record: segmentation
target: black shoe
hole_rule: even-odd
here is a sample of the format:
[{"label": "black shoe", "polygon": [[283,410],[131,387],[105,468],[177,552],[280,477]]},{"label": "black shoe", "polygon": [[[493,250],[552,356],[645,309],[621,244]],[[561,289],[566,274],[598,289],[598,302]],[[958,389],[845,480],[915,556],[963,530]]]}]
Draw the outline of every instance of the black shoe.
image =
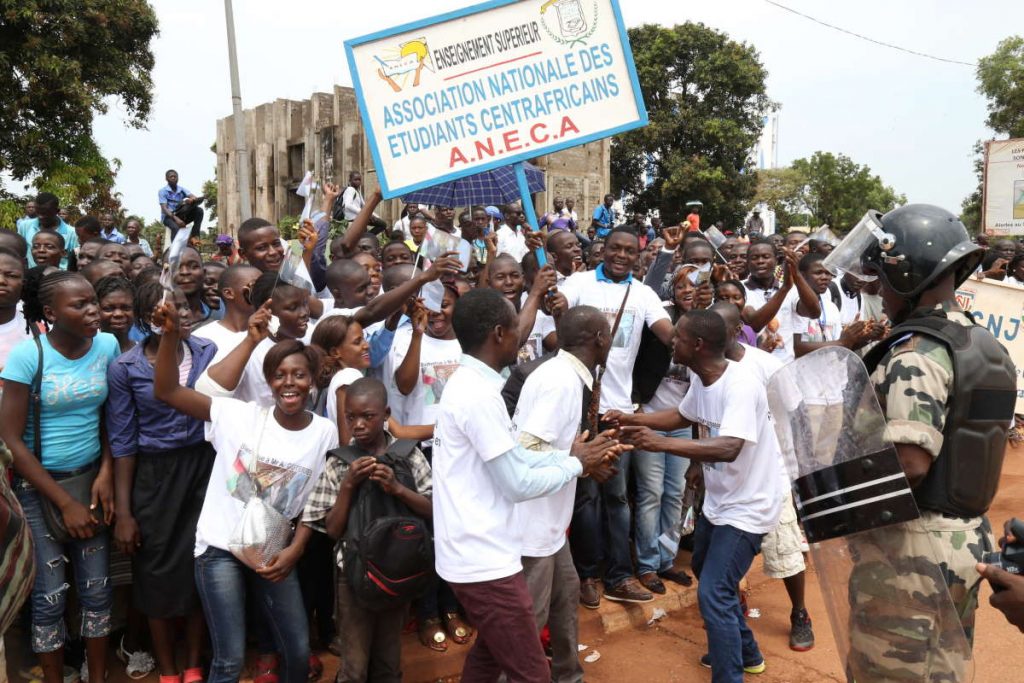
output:
[{"label": "black shoe", "polygon": [[597,579],[591,578],[581,580],[580,599],[580,603],[585,607],[589,609],[598,609],[600,605],[600,592],[597,585]]},{"label": "black shoe", "polygon": [[811,620],[805,608],[791,613],[791,631],[789,641],[789,646],[791,650],[802,652],[808,651],[814,647],[815,641]]},{"label": "black shoe", "polygon": [[[743,667],[744,672],[750,674],[758,674],[763,673],[766,669],[766,665],[763,658],[759,663],[751,664],[744,664]],[[710,654],[705,654],[700,659],[701,666],[708,669],[712,668]]]},{"label": "black shoe", "polygon": [[685,587],[690,587],[693,583],[693,578],[684,571],[680,570],[678,571],[671,569],[659,572],[657,575],[664,579],[681,585]]}]

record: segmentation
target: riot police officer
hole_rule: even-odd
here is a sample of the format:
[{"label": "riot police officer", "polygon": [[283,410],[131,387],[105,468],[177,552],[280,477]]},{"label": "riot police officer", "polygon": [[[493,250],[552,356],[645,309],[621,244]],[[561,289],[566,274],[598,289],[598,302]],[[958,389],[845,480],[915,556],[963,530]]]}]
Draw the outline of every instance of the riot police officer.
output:
[{"label": "riot police officer", "polygon": [[[957,304],[956,289],[975,269],[984,254],[981,247],[971,242],[963,224],[951,213],[932,205],[910,204],[881,215],[876,212],[865,217],[871,237],[859,260],[863,273],[878,277],[885,312],[893,326],[890,335],[867,354],[864,360],[886,419],[888,434],[895,446],[921,513],[916,533],[906,533],[894,540],[899,557],[907,562],[936,562],[928,543],[938,552],[938,560],[968,641],[972,641],[980,578],[974,566],[993,545],[991,528],[985,515],[996,492],[1016,398],[1016,371],[1004,347]],[[905,625],[893,624],[873,633],[879,645],[872,665],[884,679],[887,673],[916,664],[898,661],[886,647]]]}]

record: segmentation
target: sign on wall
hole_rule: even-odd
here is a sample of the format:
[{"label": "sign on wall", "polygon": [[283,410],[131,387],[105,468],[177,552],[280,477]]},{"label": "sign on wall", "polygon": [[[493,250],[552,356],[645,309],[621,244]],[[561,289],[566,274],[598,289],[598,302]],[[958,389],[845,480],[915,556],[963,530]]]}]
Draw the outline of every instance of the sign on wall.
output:
[{"label": "sign on wall", "polygon": [[977,280],[972,276],[957,289],[956,298],[961,307],[972,315],[977,323],[987,328],[1007,350],[1016,368],[1017,376],[1017,399],[1015,413],[1024,414],[1024,289],[994,280]]},{"label": "sign on wall", "polygon": [[1024,138],[986,142],[986,149],[984,179],[985,183],[983,219],[985,232],[991,234],[1016,235],[1024,234]]},{"label": "sign on wall", "polygon": [[617,0],[498,0],[347,41],[345,47],[359,106],[384,197],[388,198],[457,178],[544,155],[646,125],[647,115]]}]

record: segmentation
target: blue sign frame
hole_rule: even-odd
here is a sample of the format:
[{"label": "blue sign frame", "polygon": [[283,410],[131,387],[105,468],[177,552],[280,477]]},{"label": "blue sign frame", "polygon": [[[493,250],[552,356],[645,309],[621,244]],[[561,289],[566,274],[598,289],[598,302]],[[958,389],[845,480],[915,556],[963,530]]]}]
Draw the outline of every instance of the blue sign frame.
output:
[{"label": "blue sign frame", "polygon": [[546,145],[542,148],[508,156],[462,171],[453,172],[403,187],[393,188],[389,185],[382,163],[373,124],[367,112],[358,70],[356,68],[353,48],[360,45],[425,27],[479,13],[516,3],[521,0],[493,0],[487,2],[412,22],[345,41],[344,46],[360,113],[383,196],[387,199],[499,167],[506,166],[615,135],[648,125],[649,119],[643,99],[630,45],[619,5],[618,0],[608,0],[612,8],[639,116],[636,120],[616,127],[595,132],[582,137]]}]

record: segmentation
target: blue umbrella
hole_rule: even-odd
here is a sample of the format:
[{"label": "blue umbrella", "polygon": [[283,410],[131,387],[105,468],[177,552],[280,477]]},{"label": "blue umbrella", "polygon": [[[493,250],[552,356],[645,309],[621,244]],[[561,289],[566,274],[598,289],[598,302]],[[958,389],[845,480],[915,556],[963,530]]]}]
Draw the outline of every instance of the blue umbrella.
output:
[{"label": "blue umbrella", "polygon": [[[498,205],[520,200],[522,197],[514,166],[503,166],[492,170],[432,186],[403,196],[403,202],[452,207],[462,207],[474,205]],[[529,194],[545,190],[545,173],[529,163],[524,163]]]}]

